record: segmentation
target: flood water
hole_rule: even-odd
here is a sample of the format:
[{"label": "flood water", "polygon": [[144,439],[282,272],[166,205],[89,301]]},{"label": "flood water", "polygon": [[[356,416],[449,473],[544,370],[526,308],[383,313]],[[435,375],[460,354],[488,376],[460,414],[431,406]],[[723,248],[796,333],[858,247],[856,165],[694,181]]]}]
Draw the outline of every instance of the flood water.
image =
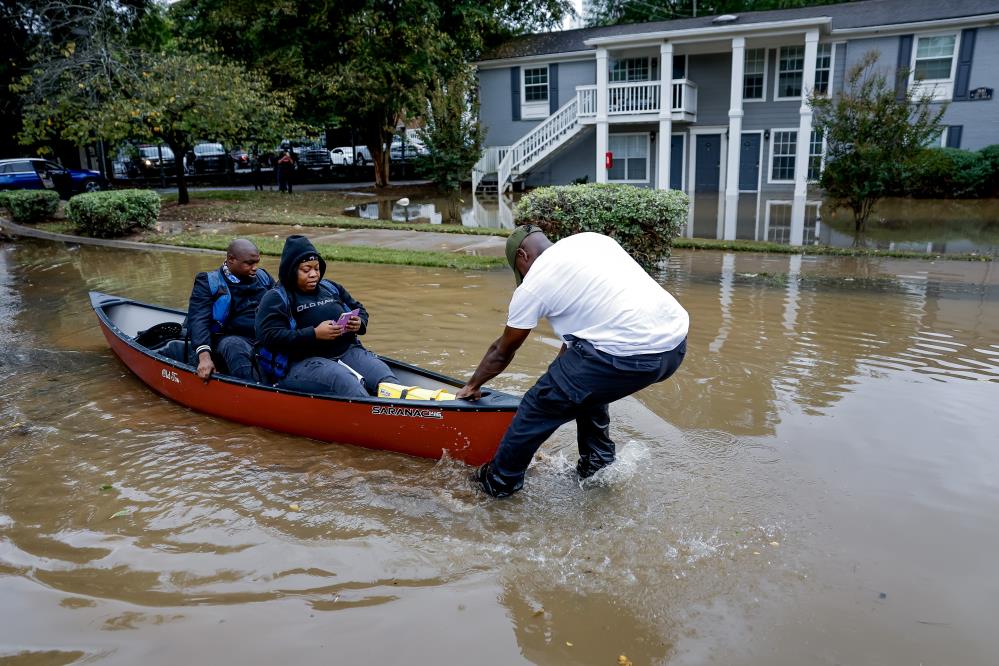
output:
[{"label": "flood water", "polygon": [[[999,659],[995,619],[999,536],[999,270],[994,264],[676,252],[663,279],[693,318],[687,360],[674,379],[615,404],[611,409],[620,461],[579,487],[571,427],[558,431],[531,468],[524,492],[505,501],[490,500],[472,489],[465,466],[311,441],[222,421],[186,410],[150,392],[111,355],[89,307],[88,289],[179,307],[185,305],[193,274],[219,262],[207,255],[156,254],[24,242],[0,246],[0,657],[19,664],[102,663],[572,664],[611,665],[623,654],[634,664],[800,665],[805,664],[995,664]],[[371,310],[370,349],[448,374],[466,377],[501,329],[513,283],[508,271],[474,272],[334,263],[330,272]],[[558,349],[550,329],[536,331],[495,387],[526,391]]]},{"label": "flood water", "polygon": [[[877,204],[863,233],[856,233],[851,211],[842,208],[834,209],[817,197],[807,202],[803,233],[804,245],[875,248],[880,250],[934,254],[976,254],[999,256],[999,199],[952,200],[884,199]],[[513,228],[514,213],[520,194],[472,196],[470,192],[463,192],[460,196],[414,200],[402,206],[396,198],[373,199],[348,208],[345,213],[356,217],[413,223],[448,224],[492,228]],[[764,196],[759,193],[741,193],[738,202],[736,238],[788,245],[792,236],[791,197]],[[725,193],[697,193],[691,200],[689,218],[679,235],[692,238],[724,239],[724,221],[721,206]]]}]

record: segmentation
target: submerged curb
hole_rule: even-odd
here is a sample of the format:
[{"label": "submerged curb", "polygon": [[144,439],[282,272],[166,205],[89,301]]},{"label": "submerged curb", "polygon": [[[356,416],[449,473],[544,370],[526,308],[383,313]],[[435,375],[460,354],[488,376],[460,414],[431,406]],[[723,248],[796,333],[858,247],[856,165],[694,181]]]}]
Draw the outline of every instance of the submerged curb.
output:
[{"label": "submerged curb", "polygon": [[158,251],[215,254],[225,254],[224,250],[220,250],[179,246],[165,244],[111,239],[105,239],[50,232],[17,224],[5,218],[0,218],[0,233],[5,232],[12,235],[75,244],[145,251]]}]

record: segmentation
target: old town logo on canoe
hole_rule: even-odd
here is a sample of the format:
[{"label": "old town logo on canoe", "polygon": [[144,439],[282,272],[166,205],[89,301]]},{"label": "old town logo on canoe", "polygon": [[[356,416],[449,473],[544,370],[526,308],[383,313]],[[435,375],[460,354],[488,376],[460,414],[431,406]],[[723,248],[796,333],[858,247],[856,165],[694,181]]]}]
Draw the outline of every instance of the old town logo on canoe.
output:
[{"label": "old town logo on canoe", "polygon": [[161,375],[163,378],[178,384],[182,382],[175,371],[171,371],[166,369],[161,369]]},{"label": "old town logo on canoe", "polygon": [[438,409],[386,406],[373,406],[371,413],[375,415],[400,416],[419,418],[436,419],[443,419],[442,411]]}]

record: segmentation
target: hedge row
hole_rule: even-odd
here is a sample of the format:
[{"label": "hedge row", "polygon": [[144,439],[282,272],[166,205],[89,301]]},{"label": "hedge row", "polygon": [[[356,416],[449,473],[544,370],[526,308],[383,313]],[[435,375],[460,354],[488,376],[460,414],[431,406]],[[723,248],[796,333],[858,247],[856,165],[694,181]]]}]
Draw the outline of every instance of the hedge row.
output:
[{"label": "hedge row", "polygon": [[121,190],[88,193],[75,196],[70,199],[66,208],[67,216],[78,232],[95,237],[106,238],[120,236],[136,228],[150,228],[156,223],[160,210],[160,196],[152,190]]},{"label": "hedge row", "polygon": [[655,272],[661,262],[670,256],[673,238],[678,235],[687,218],[688,197],[682,192],[671,190],[654,190],[619,184],[583,184],[538,188],[523,197],[518,203],[515,214],[515,224],[533,224],[541,227],[549,238],[555,241],[576,233],[588,231],[601,233],[613,237],[649,272]]},{"label": "hedge row", "polygon": [[973,198],[999,196],[999,144],[988,146],[979,151],[969,151],[951,148],[935,148],[923,150],[908,169],[898,194],[921,198]]},{"label": "hedge row", "polygon": [[0,207],[8,210],[13,221],[19,223],[32,223],[51,218],[57,210],[60,198],[57,192],[50,190],[14,190],[10,191],[0,191]]}]

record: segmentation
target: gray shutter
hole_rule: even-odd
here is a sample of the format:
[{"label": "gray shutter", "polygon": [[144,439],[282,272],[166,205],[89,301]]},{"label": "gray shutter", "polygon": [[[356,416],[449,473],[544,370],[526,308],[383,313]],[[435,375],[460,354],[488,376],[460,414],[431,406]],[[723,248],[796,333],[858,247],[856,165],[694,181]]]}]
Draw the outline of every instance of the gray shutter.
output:
[{"label": "gray shutter", "polygon": [[955,100],[962,100],[967,99],[969,91],[969,86],[977,28],[970,28],[962,31],[961,35],[961,39],[953,98]]},{"label": "gray shutter", "polygon": [[558,110],[559,106],[558,77],[558,63],[553,63],[548,66],[549,92],[549,107],[550,113],[554,113]]},{"label": "gray shutter", "polygon": [[908,79],[911,60],[914,36],[911,34],[899,36],[899,45],[896,74],[896,98],[900,100],[904,99],[908,85]]},{"label": "gray shutter", "polygon": [[517,121],[521,120],[520,66],[511,67],[511,88],[512,120]]},{"label": "gray shutter", "polygon": [[963,129],[963,125],[952,125],[948,127],[946,147],[951,148],[960,148]]}]

